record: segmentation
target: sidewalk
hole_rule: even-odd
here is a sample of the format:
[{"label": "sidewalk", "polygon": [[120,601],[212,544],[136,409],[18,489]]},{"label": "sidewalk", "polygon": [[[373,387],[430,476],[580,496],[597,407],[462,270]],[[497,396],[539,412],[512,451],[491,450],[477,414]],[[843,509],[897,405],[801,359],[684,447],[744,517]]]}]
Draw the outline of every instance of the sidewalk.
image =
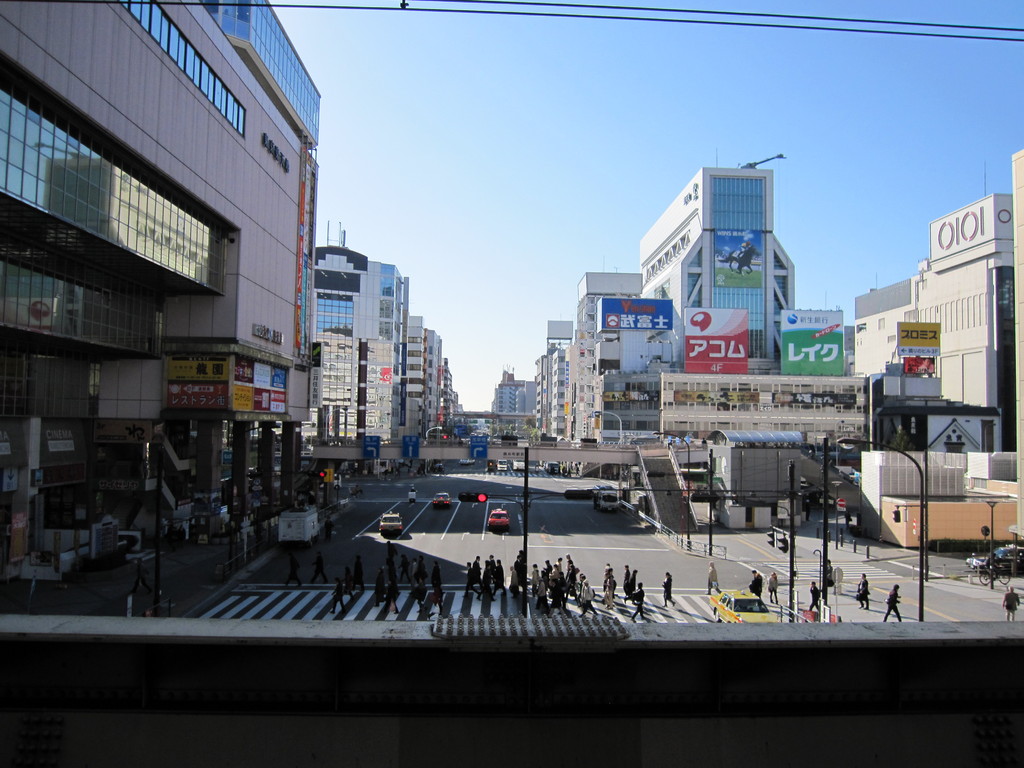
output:
[{"label": "sidewalk", "polygon": [[[155,588],[155,551],[150,549],[132,557],[126,564],[112,570],[74,574],[75,579],[64,581],[36,581],[33,591],[32,580],[14,580],[8,583],[0,583],[0,613],[25,614],[124,616],[128,614],[128,597],[136,576],[135,558],[143,557],[149,586]],[[161,615],[166,615],[166,600],[171,600],[171,616],[181,616],[197,603],[228,583],[215,576],[216,567],[227,560],[228,544],[204,544],[184,543],[173,552],[162,546],[160,556],[160,575],[163,604]],[[140,616],[153,606],[153,595],[141,586],[133,597],[132,614]]]}]

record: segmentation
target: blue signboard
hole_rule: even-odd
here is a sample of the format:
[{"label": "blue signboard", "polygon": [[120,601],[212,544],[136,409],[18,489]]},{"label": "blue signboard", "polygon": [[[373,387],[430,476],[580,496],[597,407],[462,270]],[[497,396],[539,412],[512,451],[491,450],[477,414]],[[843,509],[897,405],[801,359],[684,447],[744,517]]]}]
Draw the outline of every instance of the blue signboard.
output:
[{"label": "blue signboard", "polygon": [[403,458],[419,458],[419,436],[413,435],[403,436],[402,455]]},{"label": "blue signboard", "polygon": [[487,459],[488,438],[486,435],[470,436],[470,457],[476,459]]},{"label": "blue signboard", "polygon": [[380,436],[368,435],[364,435],[362,457],[364,458],[378,459],[380,455]]},{"label": "blue signboard", "polygon": [[624,330],[666,331],[673,329],[673,305],[670,299],[632,299],[602,298],[600,314],[601,330],[615,331]]}]

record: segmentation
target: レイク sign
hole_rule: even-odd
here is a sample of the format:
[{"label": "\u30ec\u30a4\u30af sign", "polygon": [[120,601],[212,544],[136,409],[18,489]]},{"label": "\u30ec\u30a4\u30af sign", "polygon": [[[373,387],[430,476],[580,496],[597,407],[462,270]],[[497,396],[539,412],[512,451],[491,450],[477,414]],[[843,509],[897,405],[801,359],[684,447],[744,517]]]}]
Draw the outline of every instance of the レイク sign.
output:
[{"label": "\u30ec\u30a4\u30af sign", "polygon": [[786,314],[782,321],[781,336],[782,344],[781,373],[787,375],[818,375],[841,376],[844,371],[844,350],[843,313],[838,311],[807,311],[795,310]]}]

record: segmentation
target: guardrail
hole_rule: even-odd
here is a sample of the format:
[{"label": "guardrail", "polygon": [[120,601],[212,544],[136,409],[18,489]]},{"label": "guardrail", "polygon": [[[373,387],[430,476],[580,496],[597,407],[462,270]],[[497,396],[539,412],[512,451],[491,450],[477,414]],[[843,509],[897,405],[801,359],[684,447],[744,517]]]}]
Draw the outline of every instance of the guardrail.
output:
[{"label": "guardrail", "polygon": [[622,511],[632,514],[638,519],[646,523],[655,529],[656,534],[666,537],[674,544],[685,551],[719,559],[728,560],[727,548],[720,545],[710,545],[704,542],[695,541],[665,526],[657,520],[643,513],[633,505],[620,501],[619,506]]}]

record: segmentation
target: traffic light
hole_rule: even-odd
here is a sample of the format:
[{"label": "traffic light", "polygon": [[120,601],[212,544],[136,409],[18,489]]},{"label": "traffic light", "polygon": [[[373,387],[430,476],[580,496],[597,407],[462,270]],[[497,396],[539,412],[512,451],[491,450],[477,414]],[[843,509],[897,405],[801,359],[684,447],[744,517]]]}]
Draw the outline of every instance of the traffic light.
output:
[{"label": "traffic light", "polygon": [[469,491],[471,492],[459,492],[458,497],[459,501],[463,502],[480,503],[485,503],[488,499],[488,495],[485,493]]},{"label": "traffic light", "polygon": [[321,482],[327,482],[328,472],[326,469],[319,471],[318,476]]},{"label": "traffic light", "polygon": [[325,482],[329,483],[333,482],[334,478],[334,468],[328,468],[324,471],[326,472],[326,476],[324,479]]},{"label": "traffic light", "polygon": [[570,500],[591,500],[593,497],[593,491],[590,489],[570,489],[563,492],[563,498]]},{"label": "traffic light", "polygon": [[768,534],[768,542],[770,547],[774,548],[777,546],[776,537],[776,533],[774,529],[771,529]]},{"label": "traffic light", "polygon": [[787,553],[789,549],[789,542],[787,536],[782,535],[777,544],[779,550],[783,553]]},{"label": "traffic light", "polygon": [[892,518],[894,523],[901,523],[901,511],[898,507],[893,510],[892,514]]},{"label": "traffic light", "polygon": [[317,478],[318,474],[316,470],[307,470],[307,476],[312,479]]}]

